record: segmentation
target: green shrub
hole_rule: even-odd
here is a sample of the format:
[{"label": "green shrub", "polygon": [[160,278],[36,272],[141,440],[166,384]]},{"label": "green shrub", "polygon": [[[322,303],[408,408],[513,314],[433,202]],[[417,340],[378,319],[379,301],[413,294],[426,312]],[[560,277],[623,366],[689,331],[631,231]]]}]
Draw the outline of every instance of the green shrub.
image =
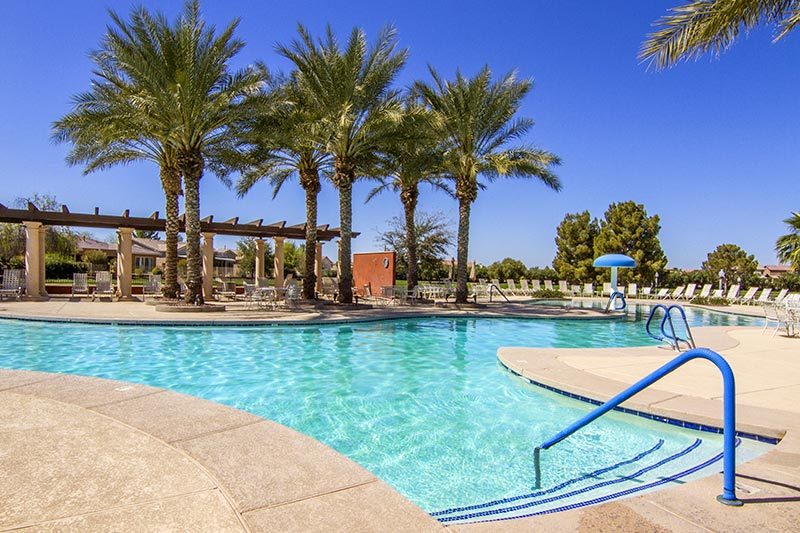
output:
[{"label": "green shrub", "polygon": [[726,298],[713,297],[695,297],[691,303],[699,305],[720,306],[729,306],[729,302]]},{"label": "green shrub", "polygon": [[86,263],[80,263],[69,257],[53,254],[45,254],[45,272],[46,278],[59,279],[71,279],[73,274],[87,272]]},{"label": "green shrub", "polygon": [[533,298],[563,298],[564,296],[562,292],[558,290],[552,290],[542,289],[531,294]]},{"label": "green shrub", "polygon": [[101,266],[105,267],[108,263],[109,259],[106,253],[100,250],[88,250],[82,254],[82,258],[83,262],[88,263],[94,265]]},{"label": "green shrub", "polygon": [[163,273],[160,267],[154,267],[151,271],[150,273],[154,275],[162,275]]}]

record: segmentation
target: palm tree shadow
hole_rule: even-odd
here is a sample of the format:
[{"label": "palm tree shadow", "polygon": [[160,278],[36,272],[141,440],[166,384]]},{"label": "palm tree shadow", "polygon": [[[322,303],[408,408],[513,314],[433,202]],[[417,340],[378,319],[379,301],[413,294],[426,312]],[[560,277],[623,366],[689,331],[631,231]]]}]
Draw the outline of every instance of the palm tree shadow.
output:
[{"label": "palm tree shadow", "polygon": [[751,498],[739,498],[745,505],[752,504],[777,503],[781,503],[800,502],[800,487],[793,485],[759,477],[740,474],[737,474],[736,478],[742,478],[763,483],[774,486],[788,489],[797,492],[798,496]]}]

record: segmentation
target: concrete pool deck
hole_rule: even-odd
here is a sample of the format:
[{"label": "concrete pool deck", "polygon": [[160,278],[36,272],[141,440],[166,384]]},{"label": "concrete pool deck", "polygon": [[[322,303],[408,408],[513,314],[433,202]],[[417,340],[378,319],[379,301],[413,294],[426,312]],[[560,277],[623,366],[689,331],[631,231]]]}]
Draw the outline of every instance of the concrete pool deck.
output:
[{"label": "concrete pool deck", "polygon": [[[437,522],[358,465],[311,438],[267,420],[214,403],[146,386],[84,377],[0,369],[0,530],[150,530],[155,529],[229,531],[430,531],[443,529]],[[752,328],[696,328],[698,343],[719,351],[729,359],[737,375],[740,430],[785,437],[774,450],[738,468],[739,495],[747,504],[740,509],[726,508],[713,500],[721,486],[721,476],[712,476],[676,487],[607,504],[533,518],[451,526],[453,531],[789,531],[800,523],[800,339],[764,336]],[[646,348],[572,350],[501,348],[499,359],[522,375],[557,388],[599,399],[608,398],[674,355],[670,350]],[[700,362],[694,362],[630,401],[639,409],[685,420],[701,420],[714,425],[721,410],[718,397],[719,376]],[[594,313],[553,311],[514,303],[483,309],[454,310],[420,306],[348,310],[306,310],[278,313],[240,309],[232,319],[249,323],[253,315],[266,324],[281,313],[290,322],[332,322],[418,316],[507,316],[592,318]],[[159,313],[141,303],[74,302],[53,300],[46,302],[0,302],[0,316],[138,323],[180,323],[190,317]],[[220,317],[198,316],[201,323]]]}]

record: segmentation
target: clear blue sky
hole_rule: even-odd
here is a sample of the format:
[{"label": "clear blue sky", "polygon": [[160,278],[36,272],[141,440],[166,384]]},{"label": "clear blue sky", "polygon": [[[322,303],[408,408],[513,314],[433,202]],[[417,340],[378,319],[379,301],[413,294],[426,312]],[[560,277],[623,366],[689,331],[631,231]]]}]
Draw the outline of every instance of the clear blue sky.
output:
[{"label": "clear blue sky", "polygon": [[[398,83],[404,86],[427,74],[427,63],[449,76],[459,67],[470,75],[486,62],[498,73],[515,68],[535,80],[535,89],[525,102],[521,113],[537,120],[529,140],[562,156],[564,163],[559,172],[565,188],[558,195],[533,182],[501,181],[482,193],[473,208],[470,256],[484,263],[511,255],[531,265],[549,265],[553,257],[555,228],[566,212],[587,210],[599,217],[611,201],[635,200],[662,217],[662,243],[671,266],[697,268],[710,250],[722,242],[738,243],[764,263],[774,263],[773,242],[784,230],[781,220],[799,208],[800,128],[800,33],[773,45],[768,30],[753,33],[718,60],[703,59],[659,73],[649,72],[636,61],[636,52],[652,22],[678,1],[527,1],[490,3],[467,0],[410,1],[387,3],[361,0],[298,2],[226,0],[203,3],[206,18],[220,26],[238,15],[242,19],[239,34],[248,44],[239,58],[242,65],[260,58],[279,70],[288,67],[274,52],[274,44],[292,39],[297,21],[306,24],[318,35],[328,22],[343,36],[355,25],[363,26],[371,36],[385,23],[393,23],[412,56]],[[37,192],[51,193],[75,211],[100,207],[104,212],[148,214],[163,207],[156,168],[142,164],[82,177],[80,168],[70,168],[63,162],[67,147],[50,144],[50,123],[68,110],[70,95],[88,88],[91,68],[87,55],[99,42],[108,19],[106,7],[127,13],[132,2],[76,0],[65,2],[29,0],[4,3],[0,26],[0,203]],[[299,188],[289,187],[273,202],[266,187],[257,187],[242,201],[209,174],[202,182],[202,215],[302,222],[305,208]],[[354,227],[363,234],[353,242],[355,251],[376,250],[374,235],[387,218],[400,213],[399,199],[389,194],[362,206],[368,185],[355,187]],[[455,203],[440,194],[423,190],[422,209],[444,212],[455,221]],[[321,195],[320,223],[337,224],[337,199],[328,186]],[[149,0],[143,4],[175,15],[182,2]],[[325,254],[334,257],[335,249],[326,245]]]}]

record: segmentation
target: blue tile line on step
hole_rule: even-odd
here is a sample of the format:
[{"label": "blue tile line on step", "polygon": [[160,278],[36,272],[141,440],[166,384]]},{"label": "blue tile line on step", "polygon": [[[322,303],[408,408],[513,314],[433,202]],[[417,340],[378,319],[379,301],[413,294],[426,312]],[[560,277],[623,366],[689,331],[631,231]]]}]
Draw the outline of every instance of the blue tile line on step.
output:
[{"label": "blue tile line on step", "polygon": [[659,439],[657,443],[651,448],[642,452],[631,458],[617,463],[611,466],[605,467],[561,483],[548,489],[521,495],[513,496],[484,503],[471,505],[462,507],[456,507],[436,512],[430,514],[435,517],[450,514],[480,509],[530,498],[551,494],[571,485],[612,471],[623,466],[637,462],[647,456],[661,448],[665,442],[663,439]]},{"label": "blue tile line on step", "polygon": [[[723,429],[719,427],[685,421],[664,416],[656,415],[642,411],[619,406],[613,409],[620,412],[637,416],[651,420],[692,430],[717,434],[723,434]],[[554,387],[524,376],[498,359],[499,364],[503,366],[507,371],[532,385],[546,389],[557,394],[598,406],[603,404],[604,402],[585,396]],[[769,444],[776,445],[780,442],[780,438],[773,437],[752,433],[737,430],[735,436]]]},{"label": "blue tile line on step", "polygon": [[[719,461],[723,458],[723,454],[720,453],[715,456],[699,464],[672,476],[668,476],[653,482],[637,487],[633,487],[619,492],[564,506],[522,515],[518,515],[507,517],[501,517],[476,522],[488,522],[510,520],[560,512],[579,508],[605,502],[630,495],[642,491],[657,487],[666,483],[675,481],[692,474],[709,466]],[[737,447],[741,443],[741,439],[737,439]]]},{"label": "blue tile line on step", "polygon": [[646,473],[661,467],[690,453],[700,446],[703,441],[698,438],[693,444],[683,450],[639,470],[633,474],[615,479],[609,480],[587,487],[559,495],[514,506],[461,515],[443,517],[438,519],[441,522],[448,522],[497,515],[516,511],[575,496],[604,487],[632,480]]}]

